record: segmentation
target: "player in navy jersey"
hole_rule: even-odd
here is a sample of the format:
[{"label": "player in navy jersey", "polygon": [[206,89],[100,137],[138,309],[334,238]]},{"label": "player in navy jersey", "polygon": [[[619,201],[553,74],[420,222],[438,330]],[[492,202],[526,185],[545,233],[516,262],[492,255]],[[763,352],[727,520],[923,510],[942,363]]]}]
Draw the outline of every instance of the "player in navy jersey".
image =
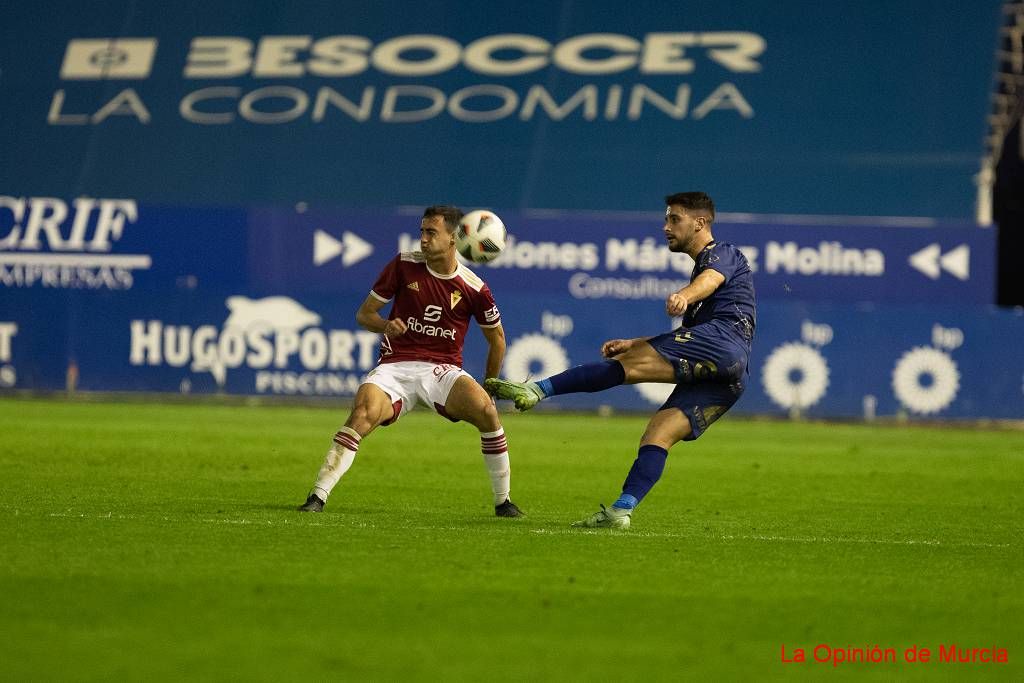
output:
[{"label": "player in navy jersey", "polygon": [[[456,259],[454,233],[463,214],[453,206],[430,206],[423,213],[420,231],[420,252],[400,253],[385,266],[356,315],[357,322],[365,329],[382,334],[379,363],[356,392],[353,410],[337,434],[301,511],[320,512],[336,484],[352,465],[362,439],[379,426],[391,425],[420,401],[451,421],[465,420],[480,430],[482,455],[490,476],[496,516],[517,518],[523,514],[510,499],[510,466],[506,438],[492,399],[462,367],[462,349],[471,318],[480,326],[489,347],[485,371],[486,377],[497,377],[503,360],[506,346],[500,315],[490,290],[483,280]],[[379,312],[390,302],[394,302],[386,320]]]},{"label": "player in navy jersey", "polygon": [[682,316],[682,325],[674,331],[647,338],[609,340],[602,345],[601,354],[609,360],[575,367],[537,382],[513,382],[492,378],[485,380],[485,388],[498,398],[513,400],[517,408],[526,411],[548,396],[577,392],[597,392],[622,384],[657,382],[676,384],[675,389],[649,422],[640,442],[639,452],[627,476],[621,494],[610,509],[603,508],[573,526],[629,528],[632,511],[657,482],[663,472],[669,449],[679,441],[696,439],[737,401],[744,390],[756,320],[755,299],[751,270],[744,255],[732,244],[717,242],[710,231],[715,217],[714,201],[704,192],[684,192],[667,196],[664,231],[670,251],[688,253],[696,262],[688,285],[667,297],[666,312],[670,317]]}]

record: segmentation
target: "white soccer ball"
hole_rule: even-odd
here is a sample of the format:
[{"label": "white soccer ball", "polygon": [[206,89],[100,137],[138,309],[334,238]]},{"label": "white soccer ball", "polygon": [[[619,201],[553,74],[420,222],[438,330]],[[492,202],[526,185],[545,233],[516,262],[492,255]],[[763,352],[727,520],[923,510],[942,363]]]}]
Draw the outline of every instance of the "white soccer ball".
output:
[{"label": "white soccer ball", "polygon": [[487,210],[474,210],[464,215],[460,222],[455,234],[456,248],[459,254],[465,259],[475,263],[487,263],[498,257],[504,249],[506,244],[506,229],[504,223],[494,212]]}]

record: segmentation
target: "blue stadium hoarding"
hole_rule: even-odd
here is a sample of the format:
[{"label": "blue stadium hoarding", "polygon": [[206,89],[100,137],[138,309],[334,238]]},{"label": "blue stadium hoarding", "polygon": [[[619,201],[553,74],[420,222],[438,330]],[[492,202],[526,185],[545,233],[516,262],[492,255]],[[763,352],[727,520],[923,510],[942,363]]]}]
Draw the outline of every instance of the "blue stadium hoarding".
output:
[{"label": "blue stadium hoarding", "polygon": [[[994,301],[994,231],[962,223],[937,224],[933,221],[860,220],[855,224],[794,224],[771,219],[723,214],[716,223],[715,236],[742,248],[757,275],[758,296],[762,298],[842,302],[871,301],[921,303],[970,302],[984,304]],[[663,299],[687,280],[693,264],[689,256],[667,252],[662,231],[663,218],[658,212],[617,213],[501,210],[510,235],[503,257],[479,270],[496,290],[518,287],[527,271],[531,289],[538,293],[567,293],[574,298]],[[253,210],[250,216],[251,241],[261,246],[252,255],[254,285],[332,291],[358,282],[359,275],[371,282],[376,264],[366,255],[416,249],[420,209],[368,212],[299,208]],[[325,259],[323,248],[338,242],[338,258]]]},{"label": "blue stadium hoarding", "polygon": [[518,208],[643,210],[653,194],[695,186],[709,190],[723,209],[742,212],[963,217],[972,216],[999,18],[999,1],[922,0],[878,6],[848,0],[828,3],[699,0],[679,7],[651,0],[501,3],[292,2],[287,5],[193,0],[173,4],[43,0],[6,7],[0,32],[0,187],[14,195],[127,197],[174,205],[314,202],[348,206],[426,205],[440,200]]},{"label": "blue stadium hoarding", "polygon": [[[178,207],[142,204],[129,199],[0,196],[0,287],[42,294],[51,290],[167,290],[205,288],[258,294],[315,292],[364,294],[388,254],[417,249],[421,208],[369,210],[319,208],[301,204],[291,207]],[[987,304],[994,301],[994,231],[965,224],[888,226],[864,220],[852,225],[802,225],[754,218],[751,222],[736,222],[722,214],[714,227],[717,238],[739,245],[753,266],[760,298],[798,301]],[[498,292],[519,287],[525,272],[535,294],[567,294],[577,299],[659,300],[686,282],[693,264],[687,255],[667,252],[661,228],[663,220],[659,213],[598,213],[500,210],[511,234],[503,257],[479,270]]]},{"label": "blue stadium hoarding", "polygon": [[[17,296],[0,321],[0,387],[11,389],[62,390],[73,366],[78,389],[93,391],[142,391],[308,397],[351,397],[365,373],[376,364],[376,336],[354,326],[354,298],[318,295],[253,297],[181,293],[154,296],[139,292],[69,295],[70,300],[31,304]],[[1024,419],[1024,358],[1014,344],[1024,330],[1024,315],[994,308],[880,305],[860,307],[762,302],[748,388],[736,411],[743,413],[848,417],[903,414],[922,417]],[[672,327],[659,302],[580,300],[564,295],[538,298],[522,292],[503,296],[501,305],[509,342],[504,373],[515,379],[543,376],[598,357],[599,344],[606,338],[657,333]],[[599,394],[557,398],[550,407],[589,410],[604,405],[627,411],[651,411],[667,396],[668,385],[641,385]],[[466,369],[480,377],[486,351],[481,334],[469,332],[465,357]]]},{"label": "blue stadium hoarding", "polygon": [[[992,307],[944,306],[795,304],[770,301],[759,303],[757,329],[746,392],[734,409],[736,413],[855,418],[902,415],[919,418],[967,418],[1024,419],[1024,358],[1014,346],[1024,331],[1024,314]],[[542,303],[519,299],[503,306],[510,342],[503,373],[514,379],[545,376],[575,364],[598,359],[600,345],[605,339],[656,334],[672,328],[659,302],[581,301],[564,297]],[[647,384],[613,389],[609,392],[558,397],[545,404],[546,409],[591,409],[604,405],[623,411],[654,411],[667,396],[672,385]],[[475,342],[467,358],[481,368],[485,348]]]},{"label": "blue stadium hoarding", "polygon": [[[358,211],[307,206],[187,208],[142,204],[124,199],[0,196],[0,387],[59,391],[67,384],[71,367],[82,390],[123,390],[299,396],[350,396],[376,360],[376,336],[356,328],[353,315],[383,264],[399,250],[415,247],[420,209]],[[993,231],[964,225],[921,227],[809,225],[721,221],[716,234],[743,247],[753,262],[761,310],[750,387],[738,410],[836,416],[897,413],[947,417],[1022,417],[1023,362],[1012,343],[1024,329],[1024,318],[1011,312],[991,310]],[[690,265],[685,256],[669,254],[661,241],[660,214],[597,214],[501,211],[512,232],[508,251],[491,265],[477,268],[498,297],[510,343],[505,371],[512,377],[538,376],[596,357],[598,339],[661,332],[672,323],[663,315],[663,295],[686,281]],[[585,409],[605,404],[630,411],[654,408],[664,387],[643,387],[559,400],[554,406]],[[484,355],[481,336],[472,332],[467,340],[466,367],[479,375]]]}]

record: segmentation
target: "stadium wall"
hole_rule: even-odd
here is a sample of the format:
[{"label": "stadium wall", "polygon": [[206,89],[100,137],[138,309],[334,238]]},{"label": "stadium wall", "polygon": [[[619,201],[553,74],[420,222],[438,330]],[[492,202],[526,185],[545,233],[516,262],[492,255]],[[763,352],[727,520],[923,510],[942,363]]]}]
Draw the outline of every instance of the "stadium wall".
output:
[{"label": "stadium wall", "polygon": [[[755,266],[761,314],[750,386],[740,411],[835,416],[901,413],[946,417],[1022,417],[1021,316],[994,308],[994,231],[971,226],[1001,3],[940,0],[896,4],[882,12],[860,2],[691,2],[682,14],[660,2],[396,3],[385,2],[200,3],[142,6],[135,2],[71,3],[44,0],[5,8],[0,60],[0,389],[348,396],[374,361],[374,339],[356,329],[352,315],[382,264],[397,250],[413,248],[421,206],[439,202],[498,209],[514,237],[505,257],[480,272],[496,291],[511,344],[506,372],[533,376],[594,357],[599,339],[668,329],[661,302],[690,272],[686,258],[670,257],[659,241],[661,196],[671,191],[705,188],[720,206],[717,236],[742,247]],[[607,395],[566,399],[554,407],[648,409],[659,400],[655,390],[620,389]],[[467,367],[479,375],[483,353],[480,336],[468,339]]]},{"label": "stadium wall", "polygon": [[[386,260],[417,245],[420,208],[371,211],[315,207],[182,209],[127,201],[4,197],[8,214],[29,216],[7,230],[23,244],[32,239],[32,214],[65,215],[63,221],[37,230],[48,248],[0,253],[0,283],[4,288],[4,311],[0,321],[0,385],[9,389],[64,390],[70,381],[79,390],[350,397],[376,361],[376,336],[356,328],[354,314]],[[742,248],[754,268],[759,300],[758,330],[748,391],[738,411],[838,417],[896,414],[974,418],[1022,418],[1024,358],[1014,343],[1024,329],[1024,316],[994,307],[994,232],[966,224],[800,224],[722,215],[715,235]],[[515,379],[543,376],[595,358],[604,338],[655,334],[678,324],[664,314],[664,297],[686,283],[693,261],[663,248],[659,213],[518,212],[500,211],[511,230],[507,251],[493,264],[473,267],[491,285],[500,306],[509,343],[504,373]],[[666,387],[644,386],[551,402],[555,408],[648,410],[663,401]],[[466,350],[466,369],[480,376],[485,352],[482,335],[471,331]]]}]

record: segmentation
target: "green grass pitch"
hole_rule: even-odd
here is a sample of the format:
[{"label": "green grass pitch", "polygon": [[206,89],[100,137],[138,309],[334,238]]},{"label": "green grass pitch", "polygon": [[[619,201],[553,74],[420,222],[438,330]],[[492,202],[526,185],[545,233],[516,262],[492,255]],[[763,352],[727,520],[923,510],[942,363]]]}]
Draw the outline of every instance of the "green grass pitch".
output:
[{"label": "green grass pitch", "polygon": [[[779,678],[1024,680],[1023,525],[1024,431],[767,422],[725,417],[698,442],[673,448],[665,474],[625,532],[571,530],[567,524],[615,500],[647,417],[508,414],[504,420],[512,451],[514,499],[529,515],[523,520],[495,519],[475,430],[419,411],[369,437],[323,515],[297,513],[345,410],[326,408],[2,400],[0,412],[0,680],[745,680]],[[820,643],[835,648],[891,647],[901,654],[898,663],[817,664],[811,650]],[[958,664],[937,662],[939,645],[1007,649],[1009,664]],[[908,664],[902,652],[914,644],[932,649],[933,662]],[[781,648],[806,650],[808,664],[782,663]]]}]

